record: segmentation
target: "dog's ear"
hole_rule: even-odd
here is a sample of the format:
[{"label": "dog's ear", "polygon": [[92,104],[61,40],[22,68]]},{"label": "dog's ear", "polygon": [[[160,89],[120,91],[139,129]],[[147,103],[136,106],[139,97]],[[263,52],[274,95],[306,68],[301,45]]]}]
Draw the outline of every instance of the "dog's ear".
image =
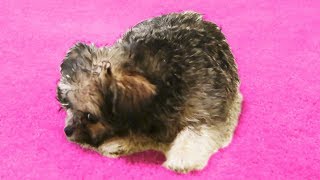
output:
[{"label": "dog's ear", "polygon": [[94,53],[93,52],[93,47],[87,45],[82,43],[78,43],[69,50],[60,67],[61,69],[60,71],[63,77],[73,77],[77,72],[82,71],[87,72],[91,70],[92,66],[92,61]]},{"label": "dog's ear", "polygon": [[92,62],[95,58],[96,60],[95,47],[93,46],[89,46],[85,44],[81,43],[77,43],[69,50],[64,59],[60,67],[61,78],[59,81],[57,89],[57,94],[58,98],[61,103],[66,104],[67,100],[67,95],[70,90],[74,89],[79,82],[86,77],[86,78],[90,76],[92,68]]},{"label": "dog's ear", "polygon": [[100,76],[101,78],[106,77],[111,77],[112,75],[112,71],[111,64],[108,60],[107,62],[103,62],[102,64],[101,73],[100,71]]},{"label": "dog's ear", "polygon": [[101,70],[99,75],[99,79],[101,83],[100,83],[102,86],[102,92],[107,96],[109,94],[110,94],[111,87],[110,87],[113,81],[114,76],[113,78],[112,66],[110,62],[109,61],[106,61],[102,62]]}]

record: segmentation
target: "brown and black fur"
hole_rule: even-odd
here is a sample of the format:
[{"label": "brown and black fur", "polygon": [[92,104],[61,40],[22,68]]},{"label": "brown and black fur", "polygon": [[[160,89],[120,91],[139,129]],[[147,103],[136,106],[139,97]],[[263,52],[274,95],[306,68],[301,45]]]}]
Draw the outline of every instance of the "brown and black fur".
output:
[{"label": "brown and black fur", "polygon": [[[132,28],[118,41],[113,46],[99,48],[81,43],[76,44],[68,53],[61,66],[61,78],[58,88],[58,98],[61,103],[68,113],[66,124],[70,140],[98,149],[107,143],[109,139],[135,137],[141,137],[151,143],[166,146],[163,151],[168,151],[179,134],[186,129],[192,133],[202,132],[201,127],[208,129],[212,128],[223,136],[232,136],[235,126],[227,126],[233,105],[240,113],[241,96],[238,90],[239,82],[236,65],[232,54],[224,36],[216,25],[204,20],[198,13],[185,12],[165,15],[141,22]],[[187,172],[191,170],[204,168],[188,167],[167,167],[180,172]],[[132,150],[126,150],[128,155]],[[197,139],[190,139],[190,141],[197,141]],[[238,114],[233,119],[237,120]],[[223,145],[217,145],[217,149]]]}]

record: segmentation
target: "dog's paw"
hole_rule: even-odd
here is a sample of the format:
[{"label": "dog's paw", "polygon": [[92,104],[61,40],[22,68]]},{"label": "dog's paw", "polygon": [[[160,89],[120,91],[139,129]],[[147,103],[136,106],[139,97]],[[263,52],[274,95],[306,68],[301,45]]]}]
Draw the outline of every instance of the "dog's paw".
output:
[{"label": "dog's paw", "polygon": [[175,156],[173,156],[169,158],[165,161],[163,165],[164,167],[179,173],[188,173],[192,171],[202,170],[206,165],[207,162],[202,160],[197,159],[197,156],[185,156],[182,154],[178,154]]},{"label": "dog's paw", "polygon": [[98,148],[98,151],[103,155],[109,157],[114,158],[127,154],[129,152],[129,148],[127,146],[126,142],[121,140],[112,140],[114,141],[110,141],[103,144]]}]

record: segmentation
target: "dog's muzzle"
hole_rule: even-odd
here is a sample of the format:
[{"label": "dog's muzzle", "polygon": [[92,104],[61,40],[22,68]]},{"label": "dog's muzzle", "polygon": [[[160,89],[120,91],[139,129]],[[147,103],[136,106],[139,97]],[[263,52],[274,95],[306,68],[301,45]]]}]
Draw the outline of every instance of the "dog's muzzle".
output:
[{"label": "dog's muzzle", "polygon": [[64,131],[67,137],[69,137],[73,134],[74,130],[74,128],[70,126],[68,126],[64,128]]}]

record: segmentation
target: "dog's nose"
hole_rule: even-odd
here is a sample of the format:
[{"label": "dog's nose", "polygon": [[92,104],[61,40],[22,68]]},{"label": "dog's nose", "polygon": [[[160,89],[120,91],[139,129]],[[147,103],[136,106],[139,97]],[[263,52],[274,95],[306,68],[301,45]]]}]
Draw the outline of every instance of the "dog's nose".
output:
[{"label": "dog's nose", "polygon": [[72,135],[74,130],[71,126],[68,126],[64,128],[64,133],[65,131],[66,136],[70,137]]}]

